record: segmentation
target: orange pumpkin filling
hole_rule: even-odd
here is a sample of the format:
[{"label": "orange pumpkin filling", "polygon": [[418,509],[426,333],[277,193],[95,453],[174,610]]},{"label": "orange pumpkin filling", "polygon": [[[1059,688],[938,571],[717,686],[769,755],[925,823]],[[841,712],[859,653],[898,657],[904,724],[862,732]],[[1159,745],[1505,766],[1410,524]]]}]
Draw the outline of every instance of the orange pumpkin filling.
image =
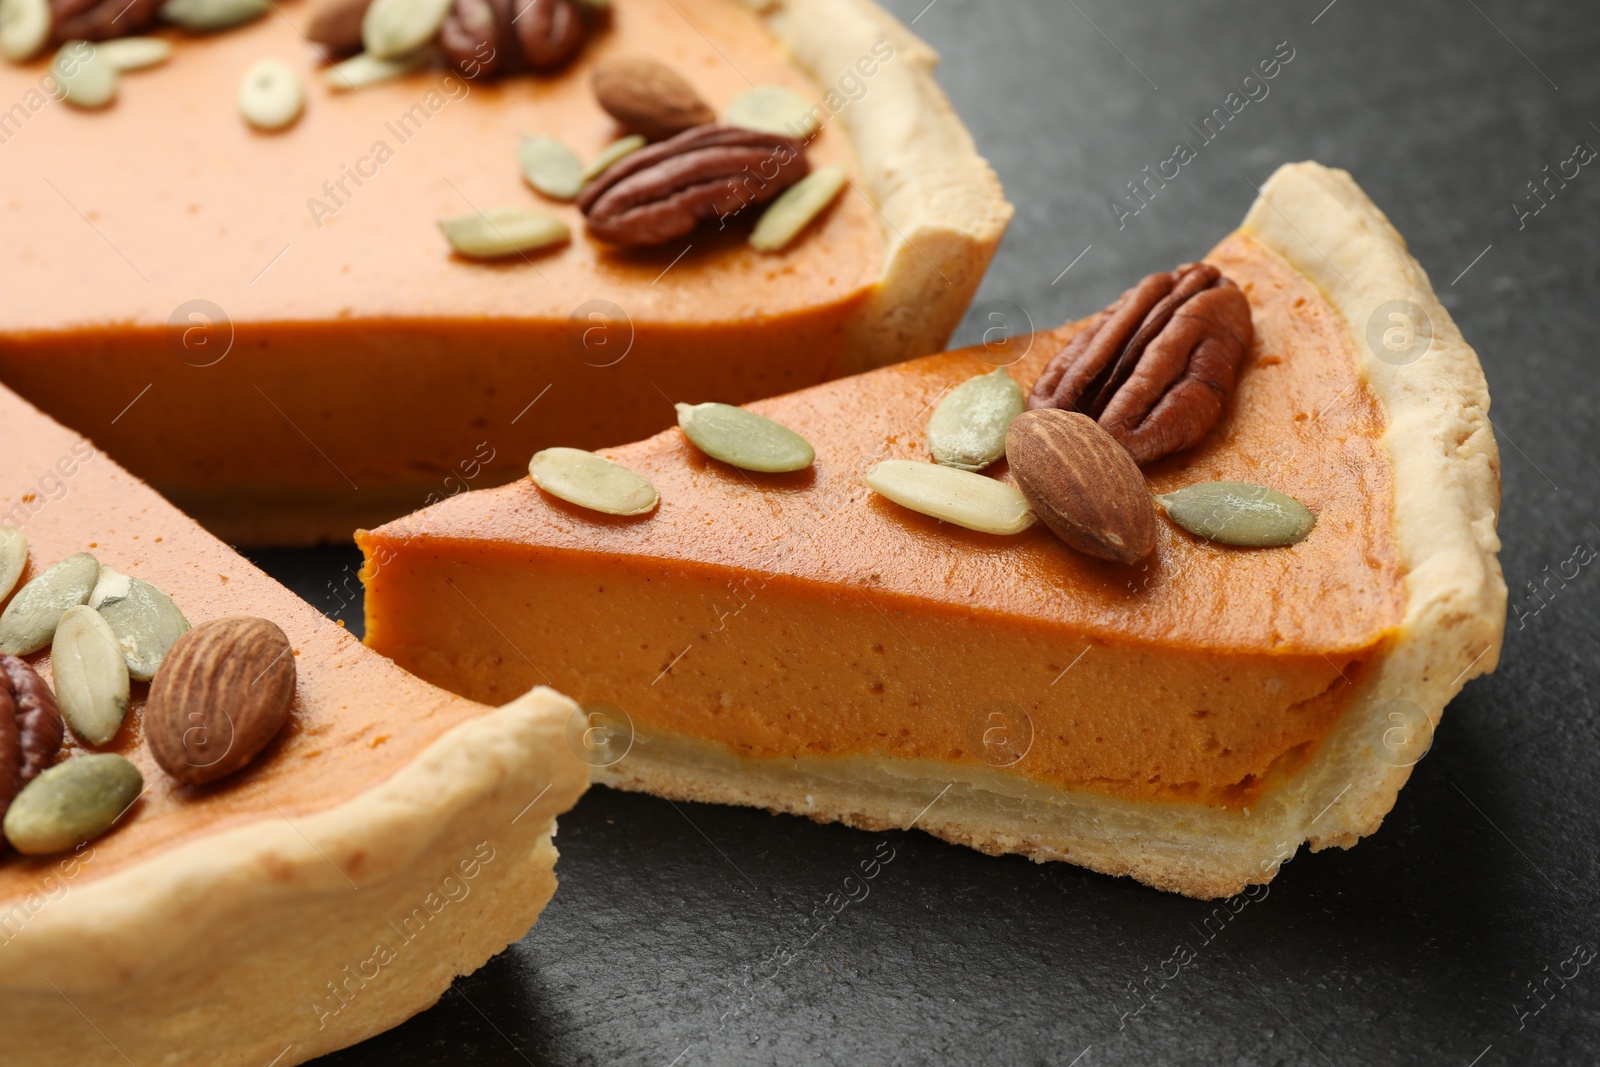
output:
[{"label": "orange pumpkin filling", "polygon": [[[357,537],[367,556],[367,643],[444,688],[493,704],[543,681],[586,701],[610,701],[626,711],[641,736],[685,735],[749,757],[868,756],[981,764],[1033,781],[1134,799],[1245,807],[1315,752],[1402,613],[1403,576],[1389,528],[1393,497],[1380,408],[1358,375],[1345,323],[1322,295],[1275,253],[1236,233],[1207,257],[1246,292],[1258,333],[1223,421],[1200,445],[1146,467],[1153,493],[1223,478],[1265,484],[1305,502],[1319,520],[1310,538],[1287,549],[1243,550],[1200,541],[1163,520],[1155,554],[1130,568],[1071,552],[1040,526],[1010,539],[969,532],[899,508],[868,490],[862,475],[879,458],[926,459],[925,420],[943,391],[1003,361],[1025,387],[1081,323],[984,349],[946,353],[749,406],[806,436],[818,453],[813,469],[789,476],[746,474],[705,458],[675,430],[603,453],[652,480],[662,495],[658,512],[639,520],[611,519],[557,502],[527,482],[462,496]],[[1002,766],[985,746],[984,730],[996,723],[1029,736],[1021,757]]]},{"label": "orange pumpkin filling", "polygon": [[[367,651],[350,635],[199,527],[78,434],[58,425],[0,387],[0,524],[20,528],[28,539],[30,563],[18,586],[69,554],[90,551],[105,565],[153,582],[172,597],[192,624],[229,615],[254,614],[279,623],[293,644],[298,678],[290,720],[253,764],[222,782],[206,787],[185,787],[158,767],[143,736],[142,712],[149,686],[134,682],[128,719],[111,743],[90,751],[68,734],[66,752],[105,751],[119,753],[140,766],[146,791],[109,834],[62,855],[29,858],[7,850],[0,871],[0,943],[16,935],[37,908],[75,878],[97,879],[195,836],[261,820],[292,819],[329,808],[388,778],[451,728],[489,710],[427,686]],[[48,683],[52,680],[49,648],[26,658]],[[358,856],[345,869],[359,883],[367,858]]]},{"label": "orange pumpkin filling", "polygon": [[[531,451],[554,443],[594,446],[655,432],[672,421],[657,392],[710,391],[737,402],[801,388],[844,373],[842,336],[884,268],[882,225],[871,203],[850,190],[797,242],[777,256],[750,250],[744,220],[719,231],[714,223],[661,248],[622,252],[584,238],[579,209],[539,198],[518,173],[517,138],[527,132],[559,137],[587,160],[621,132],[593,99],[591,68],[609,55],[646,54],[672,65],[719,112],[751,83],[787,85],[813,100],[825,99],[745,5],[726,0],[630,6],[559,75],[478,84],[438,70],[340,94],[321,86],[291,10],[197,44],[181,41],[170,63],[123,78],[117,103],[101,112],[82,112],[38,93],[48,64],[0,65],[0,100],[24,102],[0,116],[0,217],[7,235],[7,297],[0,309],[0,379],[67,425],[90,428],[99,444],[175,502],[229,537],[265,542],[346,537],[355,526],[406,512],[450,491],[516,478]],[[434,221],[502,205],[541,208],[567,221],[575,240],[549,252],[484,265],[452,256]],[[306,60],[308,110],[293,127],[271,136],[253,130],[237,115],[233,92],[248,65],[264,55]],[[837,120],[808,146],[812,166],[855,163]]]}]

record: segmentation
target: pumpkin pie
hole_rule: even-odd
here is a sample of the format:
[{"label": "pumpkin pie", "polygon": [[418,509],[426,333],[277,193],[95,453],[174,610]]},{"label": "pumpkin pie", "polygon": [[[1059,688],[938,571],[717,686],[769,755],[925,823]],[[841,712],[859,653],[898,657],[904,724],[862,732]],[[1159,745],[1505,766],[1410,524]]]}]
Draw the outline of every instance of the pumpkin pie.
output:
[{"label": "pumpkin pie", "polygon": [[[967,306],[1011,214],[998,183],[933,78],[936,54],[870,0],[616,2],[608,23],[563,70],[489,82],[435,68],[352,92],[332,92],[315,73],[307,4],[282,4],[256,23],[180,47],[167,65],[124,77],[113,106],[85,112],[50,99],[45,61],[0,67],[0,139],[7,160],[0,182],[7,298],[0,312],[0,380],[65,424],[82,429],[133,472],[233,544],[330,541],[452,493],[514,479],[533,450],[552,444],[597,446],[658,431],[671,422],[658,391],[750,401],[940,349]],[[812,101],[821,129],[806,147],[813,168],[843,164],[851,182],[829,211],[782,253],[752,250],[748,224],[710,225],[652,250],[621,249],[587,235],[577,205],[540,201],[517,171],[518,135],[549,134],[589,160],[622,132],[590,90],[597,63],[644,54],[672,66],[719,113],[750,86],[784,86]],[[570,244],[487,264],[452,254],[435,221],[501,205],[539,206],[569,223]],[[264,55],[287,60],[306,76],[307,109],[292,127],[268,135],[239,117],[233,95],[243,72]]]},{"label": "pumpkin pie", "polygon": [[[1497,663],[1507,596],[1497,560],[1498,457],[1481,367],[1395,230],[1346,173],[1306,162],[1279,169],[1240,226],[1206,256],[1245,296],[1255,326],[1222,421],[1194,445],[1143,466],[1153,493],[1221,479],[1266,485],[1310,507],[1313,531],[1292,547],[1239,549],[1197,537],[1162,519],[1151,555],[1130,566],[1073,552],[1041,524],[1009,538],[938,522],[873,494],[864,476],[881,459],[927,460],[927,414],[949,389],[1001,364],[1024,390],[1091,319],[1005,343],[932,356],[748,405],[811,442],[816,461],[796,474],[750,474],[706,457],[677,429],[601,453],[651,481],[660,504],[644,517],[610,517],[566,504],[528,482],[463,495],[357,537],[366,555],[367,644],[423,678],[480,701],[502,700],[545,676],[632,737],[597,780],[679,799],[745,804],[868,828],[915,827],[983,851],[1070,862],[1196,897],[1224,896],[1269,879],[1299,847],[1349,846],[1378,828],[1455,692]],[[670,392],[661,403],[722,398]]]},{"label": "pumpkin pie", "polygon": [[[564,740],[573,704],[541,687],[495,710],[449,694],[406,674],[275,583],[115,463],[100,447],[0,387],[0,524],[22,530],[30,553],[24,582],[57,560],[79,551],[166,590],[193,623],[246,613],[278,624],[292,643],[298,681],[289,723],[249,767],[211,786],[182,786],[156,766],[141,717],[147,686],[135,684],[129,720],[102,751],[119,753],[141,768],[145,789],[108,834],[60,855],[0,855],[0,1022],[29,1064],[146,1063],[298,1063],[387,1029],[435,1002],[453,981],[526,932],[555,890],[554,818],[582,794],[588,775]],[[43,678],[52,677],[48,650],[26,658]],[[66,762],[84,758],[80,744],[68,740]]]}]

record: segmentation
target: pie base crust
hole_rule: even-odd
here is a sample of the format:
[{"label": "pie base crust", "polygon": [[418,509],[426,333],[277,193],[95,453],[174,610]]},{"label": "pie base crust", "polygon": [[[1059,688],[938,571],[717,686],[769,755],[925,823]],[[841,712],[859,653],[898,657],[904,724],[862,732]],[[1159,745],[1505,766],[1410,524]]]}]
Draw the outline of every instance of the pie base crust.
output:
[{"label": "pie base crust", "polygon": [[[1281,255],[1318,286],[1346,322],[1361,375],[1385,411],[1394,488],[1393,531],[1406,575],[1404,613],[1383,653],[1359,685],[1340,721],[1307,764],[1243,813],[1195,805],[1138,802],[1036,786],[981,768],[902,759],[748,759],[695,739],[638,734],[628,758],[595,774],[598,782],[675,798],[749,805],[877,830],[912,827],[992,854],[1021,853],[1039,861],[1063,860],[1197,898],[1225,897],[1268,880],[1300,848],[1349,847],[1376,830],[1428,746],[1447,703],[1471,677],[1491,671],[1498,661],[1506,614],[1506,590],[1498,561],[1499,456],[1488,415],[1489,396],[1480,365],[1395,229],[1346,172],[1308,162],[1284,166],[1264,185],[1241,230]],[[1392,301],[1407,301],[1431,324],[1431,346],[1421,358],[1402,367],[1383,361],[1367,340],[1369,318]]]},{"label": "pie base crust", "polygon": [[[456,976],[471,972],[524,933],[556,888],[555,814],[568,809],[587,786],[586,768],[568,754],[564,731],[575,704],[541,687],[491,713],[456,726],[387,780],[339,805],[304,817],[267,820],[204,836],[80,886],[67,878],[59,895],[29,897],[0,916],[6,944],[0,954],[0,1023],[8,1034],[25,1035],[31,1065],[203,1063],[242,1067],[297,1064],[387,1030],[436,1002]],[[340,870],[359,855],[364,873],[357,887]],[[380,963],[379,944],[388,945],[394,958]],[[460,865],[478,861],[470,877]]]}]

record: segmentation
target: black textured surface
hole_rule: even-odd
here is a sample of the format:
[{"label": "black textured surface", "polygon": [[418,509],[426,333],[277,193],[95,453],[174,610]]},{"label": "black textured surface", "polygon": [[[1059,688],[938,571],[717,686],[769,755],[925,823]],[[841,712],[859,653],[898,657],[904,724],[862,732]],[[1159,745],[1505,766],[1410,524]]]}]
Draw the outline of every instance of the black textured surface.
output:
[{"label": "black textured surface", "polygon": [[[1582,140],[1600,146],[1600,13],[1590,4],[1496,0],[1120,3],[1103,0],[893,0],[889,5],[943,53],[942,80],[1017,205],[1017,218],[958,340],[976,341],[994,311],[1044,327],[1096,310],[1139,275],[1200,255],[1234,226],[1277,163],[1311,157],[1350,169],[1405,235],[1487,368],[1504,463],[1503,562],[1514,605],[1499,673],[1468,685],[1381,831],[1352,851],[1298,856],[1260,898],[1208,906],[1069,867],[986,857],[912,833],[873,835],[737,809],[686,805],[594,789],[561,824],[561,889],[534,932],[403,1027],[324,1061],[331,1066],[438,1064],[1014,1063],[1019,1064],[1589,1064],[1600,1060],[1600,961],[1577,965],[1599,947],[1596,661],[1600,658],[1600,568],[1590,563],[1538,600],[1531,591],[1585,545],[1600,548],[1595,468],[1600,169],[1585,167],[1520,226],[1514,206]],[[330,614],[360,620],[345,586],[355,555],[334,551],[262,554],[269,568]],[[1178,139],[1197,145],[1197,157],[1120,231],[1109,203],[1142,168],[1168,157]],[[1295,56],[1209,145],[1190,129],[1284,40]],[[855,885],[867,890],[820,929],[806,917]],[[859,863],[892,851],[873,879],[846,883]]]}]

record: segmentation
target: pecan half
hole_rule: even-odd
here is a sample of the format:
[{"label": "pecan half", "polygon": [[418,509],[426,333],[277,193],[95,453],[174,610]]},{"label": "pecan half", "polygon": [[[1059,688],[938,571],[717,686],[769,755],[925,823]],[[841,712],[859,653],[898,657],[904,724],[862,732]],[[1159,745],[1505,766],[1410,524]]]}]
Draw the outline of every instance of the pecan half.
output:
[{"label": "pecan half", "polygon": [[1235,384],[1238,365],[1255,339],[1249,303],[1236,285],[1208,263],[1186,263],[1169,273],[1151,274],[1123,294],[1049,362],[1031,390],[1028,407],[1073,410],[1093,418],[1142,464],[1196,444],[1217,423]]},{"label": "pecan half", "polygon": [[23,787],[52,763],[63,742],[64,725],[54,697],[46,683],[30,665],[16,656],[0,656],[0,817]]},{"label": "pecan half", "polygon": [[100,41],[139,33],[155,22],[158,10],[163,0],[51,0],[52,36],[58,42],[77,40]]},{"label": "pecan half", "polygon": [[531,68],[537,71],[552,70],[565,64],[580,50],[586,32],[581,14],[574,0],[513,0],[512,6],[515,10],[511,23],[523,58]]},{"label": "pecan half", "polygon": [[469,78],[491,78],[524,70],[546,71],[556,69],[571,60],[582,47],[586,34],[585,22],[575,0],[456,0],[440,29],[439,43],[448,62]]},{"label": "pecan half", "polygon": [[688,234],[700,221],[728,218],[748,206],[766,203],[809,173],[809,165],[801,142],[774,134],[718,125],[704,125],[628,155],[589,184],[577,203],[586,216],[588,231],[597,238],[624,246],[652,246]]},{"label": "pecan half", "polygon": [[438,41],[446,60],[459,71],[470,78],[493,78],[514,68],[517,57],[511,46],[510,35],[501,29],[510,25],[508,0],[454,0],[452,8],[441,26]]}]

